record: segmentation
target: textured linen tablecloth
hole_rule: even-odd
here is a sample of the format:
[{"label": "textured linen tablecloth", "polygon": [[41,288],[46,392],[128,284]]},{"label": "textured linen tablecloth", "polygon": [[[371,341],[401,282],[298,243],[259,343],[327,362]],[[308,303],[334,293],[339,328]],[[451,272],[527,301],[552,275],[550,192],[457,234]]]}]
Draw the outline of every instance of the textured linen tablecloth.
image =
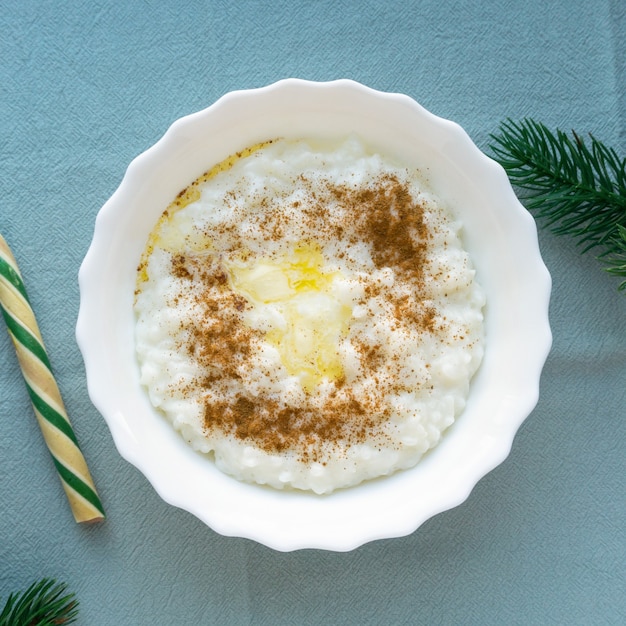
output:
[{"label": "textured linen tablecloth", "polygon": [[190,514],[163,503],[144,477],[118,454],[105,423],[88,398],[84,368],[74,335],[79,302],[77,271],[91,241],[96,213],[117,187],[130,160],[156,142],[176,118],[203,109],[229,90],[263,86],[286,76],[318,80],[352,78],[379,90],[408,93],[433,113],[459,122],[484,151],[502,119],[531,116],[553,127],[590,132],[626,156],[626,4],[624,0],[486,1],[329,0],[217,1],[5,1],[0,4],[0,228],[19,261],[70,416],[109,516],[104,524],[88,527],[75,524],[35,421],[8,334],[0,333],[0,602],[44,575],[65,581],[80,601],[80,625],[232,624],[626,624],[626,297],[591,254],[581,255],[571,239],[540,230],[540,247],[554,281],[550,313],[555,342],[543,374],[539,404],[518,433],[509,458],[480,482],[464,505],[434,517],[408,537],[373,542],[346,554],[312,550],[279,553],[249,540],[221,537]]}]

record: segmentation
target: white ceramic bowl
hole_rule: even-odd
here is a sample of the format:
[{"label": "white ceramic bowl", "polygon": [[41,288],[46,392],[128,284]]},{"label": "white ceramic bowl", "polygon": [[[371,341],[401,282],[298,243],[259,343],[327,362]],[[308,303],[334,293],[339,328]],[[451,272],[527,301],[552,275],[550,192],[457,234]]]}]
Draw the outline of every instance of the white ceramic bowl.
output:
[{"label": "white ceramic bowl", "polygon": [[[345,552],[371,540],[408,535],[427,519],[464,501],[478,481],[507,457],[516,431],[537,403],[540,373],[551,345],[548,310],[551,280],[539,254],[535,222],[517,200],[502,168],[479,151],[459,125],[434,116],[406,95],[381,93],[347,80],[319,83],[290,79],[263,88],[229,93],[207,109],[177,120],[158,143],[132,161],[121,184],[97,216],[93,241],[79,272],[81,301],[76,336],[85,361],[90,397],[106,420],[120,454],[142,472],[165,501],[191,512],[222,535],[247,537],[280,551],[314,547]],[[485,357],[474,379],[465,411],[437,446],[415,468],[325,496],[273,489],[241,483],[217,470],[211,461],[194,452],[150,404],[140,384],[134,349],[133,295],[137,265],[148,236],[158,217],[180,190],[222,159],[261,140],[276,137],[341,136],[354,132],[381,149],[425,170],[435,192],[453,207],[464,223],[465,242],[487,295]]]}]

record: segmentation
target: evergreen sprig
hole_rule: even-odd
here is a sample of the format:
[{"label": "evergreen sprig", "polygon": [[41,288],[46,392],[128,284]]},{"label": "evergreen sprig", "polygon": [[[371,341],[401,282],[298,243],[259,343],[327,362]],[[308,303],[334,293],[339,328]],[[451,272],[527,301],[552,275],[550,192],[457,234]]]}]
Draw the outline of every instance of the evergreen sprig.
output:
[{"label": "evergreen sprig", "polygon": [[24,592],[10,594],[4,608],[0,614],[0,626],[54,626],[70,624],[75,621],[78,613],[78,602],[75,598],[73,593],[66,593],[66,585],[51,579],[46,578],[34,583]]},{"label": "evergreen sprig", "polygon": [[494,157],[505,169],[513,185],[523,190],[522,202],[555,233],[573,235],[584,252],[595,248],[607,271],[623,279],[618,288],[626,291],[626,159],[620,158],[614,149],[608,147],[591,135],[588,142],[572,130],[571,136],[560,130],[552,132],[544,125],[531,119],[525,119],[519,122],[508,119],[500,124],[499,133],[490,135],[493,142],[490,146]]}]

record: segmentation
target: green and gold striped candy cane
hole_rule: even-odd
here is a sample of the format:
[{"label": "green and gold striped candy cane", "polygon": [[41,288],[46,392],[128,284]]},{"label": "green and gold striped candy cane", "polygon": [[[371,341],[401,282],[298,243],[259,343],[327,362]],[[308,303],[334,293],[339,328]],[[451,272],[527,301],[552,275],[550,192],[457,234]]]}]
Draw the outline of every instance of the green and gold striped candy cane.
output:
[{"label": "green and gold striped candy cane", "polygon": [[4,239],[0,234],[0,307],[14,345],[34,411],[71,507],[76,522],[95,522],[104,519],[103,509],[84,458],[69,420],[56,382],[53,376],[48,356],[15,259]]}]

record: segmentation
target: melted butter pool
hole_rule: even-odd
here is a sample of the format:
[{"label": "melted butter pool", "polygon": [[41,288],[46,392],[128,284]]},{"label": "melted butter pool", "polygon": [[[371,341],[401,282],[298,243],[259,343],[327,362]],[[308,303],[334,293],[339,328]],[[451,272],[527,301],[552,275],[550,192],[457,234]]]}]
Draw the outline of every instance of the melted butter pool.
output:
[{"label": "melted butter pool", "polygon": [[318,244],[307,242],[295,246],[290,253],[279,259],[255,259],[251,262],[232,262],[227,267],[231,285],[235,292],[245,297],[262,314],[279,313],[278,322],[271,322],[272,328],[267,332],[266,340],[278,350],[282,362],[290,376],[297,376],[305,390],[309,392],[325,380],[338,381],[345,375],[339,353],[339,342],[347,333],[352,312],[352,308],[338,300],[334,293],[337,280],[342,278],[341,273],[328,267]]}]

